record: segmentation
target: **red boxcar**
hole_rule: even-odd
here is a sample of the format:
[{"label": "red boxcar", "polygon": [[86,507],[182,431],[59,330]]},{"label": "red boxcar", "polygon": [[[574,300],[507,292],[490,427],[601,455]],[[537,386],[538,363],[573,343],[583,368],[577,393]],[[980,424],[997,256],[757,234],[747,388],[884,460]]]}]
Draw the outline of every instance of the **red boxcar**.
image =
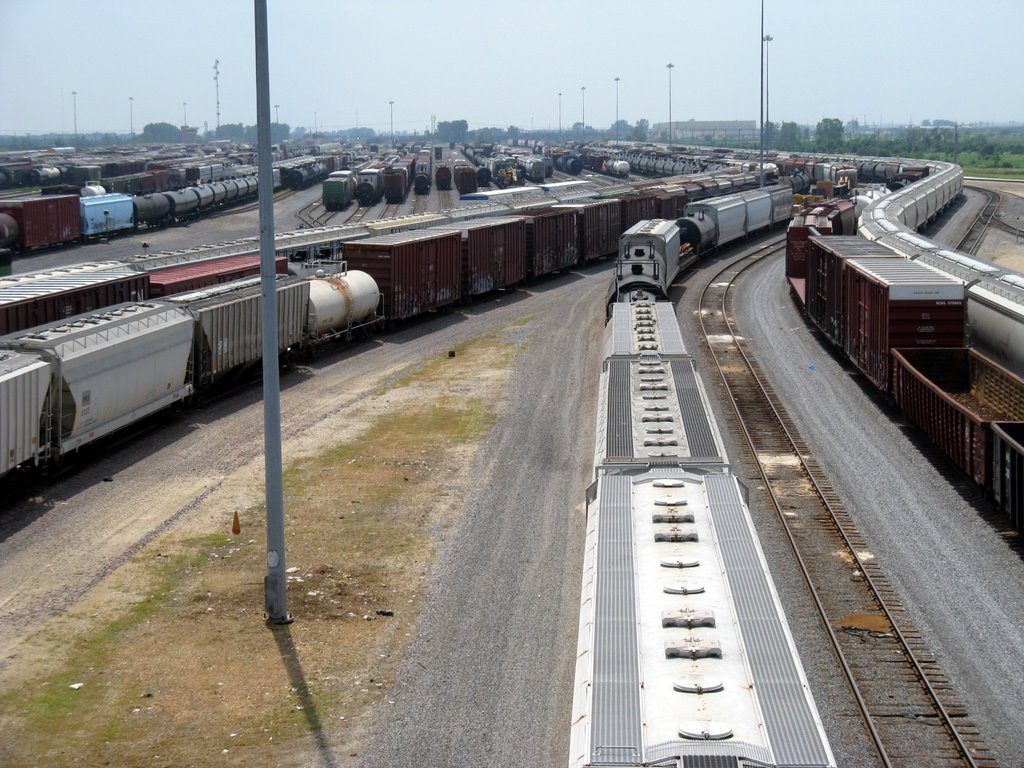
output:
[{"label": "red boxcar", "polygon": [[615,254],[618,249],[618,241],[623,231],[620,222],[620,204],[615,200],[562,204],[552,207],[573,210],[576,214],[577,240],[577,249],[578,259],[582,263]]},{"label": "red boxcar", "polygon": [[526,251],[528,276],[534,277],[559,271],[575,265],[578,259],[577,248],[577,234],[574,212],[569,209],[551,208],[525,209],[518,213],[526,218]]},{"label": "red boxcar", "polygon": [[439,191],[451,190],[452,180],[452,170],[450,166],[444,165],[437,166],[435,173],[435,183]]},{"label": "red boxcar", "polygon": [[[189,262],[150,272],[150,296],[157,297],[174,294],[198,289],[260,274],[260,254],[251,254]],[[287,274],[287,257],[280,256],[275,259],[275,266],[277,274]]]},{"label": "red boxcar", "polygon": [[659,189],[655,194],[657,202],[658,214],[657,218],[674,221],[684,216],[686,206],[689,201],[689,196],[686,188],[677,186]]},{"label": "red boxcar", "polygon": [[847,259],[844,270],[845,313],[843,318],[844,348],[851,362],[881,390],[888,391],[890,386],[891,348],[917,346],[962,347],[965,339],[964,283],[923,264],[903,259]]},{"label": "red boxcar", "polygon": [[994,441],[993,452],[992,486],[994,499],[1000,511],[1008,517],[1017,531],[1024,531],[1024,422],[1002,422],[992,424]]},{"label": "red boxcar", "polygon": [[1024,380],[969,348],[940,349],[905,348],[892,350],[893,371],[892,392],[894,399],[911,421],[919,427],[960,467],[977,483],[987,488],[993,486],[993,421],[1024,422]]},{"label": "red boxcar", "polygon": [[466,298],[517,285],[526,278],[526,219],[522,217],[499,217],[465,221],[461,226],[444,226],[432,228],[432,232],[437,231],[460,232],[462,240],[461,246],[462,296]]},{"label": "red boxcar", "polygon": [[80,237],[81,221],[80,199],[78,195],[49,195],[37,197],[0,200],[0,212],[8,214],[17,222],[20,234],[19,241],[23,248],[46,247],[76,240]]},{"label": "red boxcar", "polygon": [[457,165],[454,169],[454,183],[460,194],[469,194],[478,191],[478,182],[476,169],[468,165]]},{"label": "red boxcar", "polygon": [[406,319],[456,303],[461,299],[461,264],[462,258],[461,235],[458,231],[439,233],[423,230],[380,236],[344,244],[344,257],[349,268],[366,272],[375,280],[383,298],[383,311],[387,320],[392,321]]}]

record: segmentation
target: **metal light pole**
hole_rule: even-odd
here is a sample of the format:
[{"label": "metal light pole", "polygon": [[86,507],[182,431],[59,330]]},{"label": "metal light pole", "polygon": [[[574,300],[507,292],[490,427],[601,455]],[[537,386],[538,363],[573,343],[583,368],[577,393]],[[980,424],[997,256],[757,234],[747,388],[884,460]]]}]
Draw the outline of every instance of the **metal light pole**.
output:
[{"label": "metal light pole", "polygon": [[187,102],[183,102],[183,127],[187,127],[188,123],[187,122]]},{"label": "metal light pole", "polygon": [[615,127],[616,141],[618,144],[619,138],[619,87],[620,77],[617,76],[614,78],[616,94],[616,116]]},{"label": "metal light pole", "polygon": [[581,85],[582,103],[582,136],[585,141],[586,124],[585,119],[585,93],[586,87]]},{"label": "metal light pole", "polygon": [[[770,126],[770,90],[768,68],[768,43],[773,41],[772,35],[766,35],[762,37],[765,45],[765,55],[764,59],[765,73],[764,77],[765,89],[765,123]],[[766,146],[770,149],[770,144],[766,141]]]},{"label": "metal light pole", "polygon": [[394,129],[393,120],[393,106],[394,102],[392,99],[389,103],[390,111],[391,133],[391,139],[392,147],[396,146],[395,145]]},{"label": "metal light pole", "polygon": [[278,365],[277,301],[275,268],[273,192],[271,159],[269,59],[266,0],[254,0],[257,115],[259,230],[261,289],[262,362],[264,405],[264,431],[267,557],[267,573],[264,581],[266,618],[272,624],[287,624],[293,620],[287,609],[286,593],[287,581],[286,573],[279,372]]},{"label": "metal light pole", "polygon": [[558,125],[559,141],[561,140],[562,126],[562,110],[561,108],[562,92],[558,92]]},{"label": "metal light pole", "polygon": [[280,105],[276,104],[274,105],[275,111],[275,124],[279,124],[279,106]]},{"label": "metal light pole", "polygon": [[77,91],[72,90],[73,102],[73,121],[75,142],[77,147]]},{"label": "metal light pole", "polygon": [[674,68],[674,64],[670,62],[666,65],[668,70],[669,78],[669,97],[668,101],[669,111],[669,145],[671,146],[673,142],[672,110],[672,69]]},{"label": "metal light pole", "polygon": [[130,111],[130,135],[133,140],[134,138],[134,134],[133,111],[133,97],[129,97]]},{"label": "metal light pole", "polygon": [[760,143],[759,182],[759,188],[764,188],[764,92],[764,56],[765,52],[764,17],[764,0],[761,0],[761,6],[760,73]]}]

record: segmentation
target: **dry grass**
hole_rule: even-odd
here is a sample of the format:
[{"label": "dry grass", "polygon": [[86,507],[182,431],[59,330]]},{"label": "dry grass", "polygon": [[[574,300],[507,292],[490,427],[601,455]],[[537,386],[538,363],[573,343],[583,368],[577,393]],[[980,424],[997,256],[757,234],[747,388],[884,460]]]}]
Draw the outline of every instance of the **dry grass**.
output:
[{"label": "dry grass", "polygon": [[[0,697],[0,762],[6,766],[71,766],[342,765],[357,752],[374,707],[385,706],[419,612],[434,553],[432,534],[457,514],[476,448],[500,414],[513,347],[493,337],[460,347],[455,358],[433,361],[386,392],[387,410],[371,403],[366,413],[347,416],[367,420],[361,437],[292,463],[285,472],[288,565],[297,568],[289,577],[288,608],[298,619],[289,626],[267,627],[262,616],[265,545],[262,508],[241,513],[241,537],[212,532],[198,539],[167,537],[112,577],[109,587],[124,593],[118,616],[82,616],[92,624],[39,680]],[[60,647],[60,637],[39,638]]]}]

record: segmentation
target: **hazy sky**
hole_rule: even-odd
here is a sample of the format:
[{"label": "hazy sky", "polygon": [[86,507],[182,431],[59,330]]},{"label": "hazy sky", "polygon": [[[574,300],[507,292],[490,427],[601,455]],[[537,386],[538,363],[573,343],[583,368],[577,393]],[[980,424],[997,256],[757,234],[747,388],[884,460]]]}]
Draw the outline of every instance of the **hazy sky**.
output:
[{"label": "hazy sky", "polygon": [[[605,0],[430,1],[269,0],[271,102],[280,105],[280,120],[291,125],[332,129],[364,124],[386,133],[390,129],[388,101],[393,99],[395,131],[428,128],[432,113],[439,120],[466,119],[471,126],[557,127],[560,90],[563,127],[582,119],[596,127],[610,126],[615,117],[615,77],[619,76],[619,117],[664,122],[668,117],[669,79],[666,64],[672,61],[672,119],[758,119],[759,0],[698,0],[610,2]],[[132,112],[135,132],[150,122],[182,123],[186,107],[188,124],[216,126],[216,102],[213,63],[220,60],[220,123],[255,122],[253,2],[244,0],[0,0],[0,133],[73,132],[73,91],[77,91],[78,132],[128,131]],[[765,32],[775,38],[769,45],[770,119],[813,123],[826,116],[897,124],[932,118],[993,122],[1024,121],[1020,36],[1024,33],[1024,0],[765,0]]]}]

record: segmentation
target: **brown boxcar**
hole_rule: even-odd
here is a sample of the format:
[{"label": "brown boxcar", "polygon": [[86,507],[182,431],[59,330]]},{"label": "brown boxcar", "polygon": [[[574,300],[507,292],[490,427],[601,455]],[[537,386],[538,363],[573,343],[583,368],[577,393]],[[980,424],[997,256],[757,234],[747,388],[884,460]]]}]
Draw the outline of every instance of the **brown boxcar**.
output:
[{"label": "brown boxcar", "polygon": [[526,218],[526,251],[528,276],[534,277],[559,271],[575,265],[577,261],[577,234],[575,222],[575,213],[571,210],[563,209],[553,208],[524,209],[518,213]]},{"label": "brown boxcar", "polygon": [[466,298],[517,285],[526,278],[526,220],[522,217],[497,217],[464,221],[460,226],[448,225],[432,228],[431,231],[459,232],[462,238],[461,249],[462,297]]},{"label": "brown boxcar", "polygon": [[18,224],[20,234],[19,243],[25,249],[51,246],[77,240],[81,232],[81,219],[80,198],[76,195],[47,195],[38,197],[0,200],[0,212],[10,215]]},{"label": "brown boxcar", "polygon": [[43,272],[12,276],[0,281],[0,335],[13,333],[125,302],[141,301],[149,297],[149,275],[120,265],[101,263]]},{"label": "brown boxcar", "polygon": [[577,239],[577,254],[580,264],[617,253],[619,237],[623,234],[620,219],[620,207],[618,201],[610,200],[561,204],[552,207],[573,210],[576,215]]},{"label": "brown boxcar", "polygon": [[444,165],[437,166],[435,173],[435,183],[439,191],[451,190],[452,180],[452,171],[450,166]]},{"label": "brown boxcar", "polygon": [[688,192],[684,187],[665,187],[660,189],[655,193],[658,211],[657,218],[674,221],[684,216],[686,206],[689,200]]},{"label": "brown boxcar", "polygon": [[993,423],[993,461],[992,478],[993,494],[998,507],[1010,519],[1016,530],[1024,532],[1024,422],[1004,423]]},{"label": "brown boxcar", "polygon": [[657,200],[653,195],[641,193],[637,195],[628,195],[619,198],[620,212],[620,223],[623,232],[642,220],[649,220],[657,218]]},{"label": "brown boxcar", "polygon": [[461,299],[461,235],[457,231],[438,233],[423,230],[405,232],[354,241],[344,245],[344,257],[349,268],[366,272],[375,280],[382,295],[383,312],[387,321],[395,321],[409,318],[454,304]]},{"label": "brown boxcar", "polygon": [[[150,295],[154,297],[164,296],[198,289],[260,274],[260,254],[250,254],[214,259],[209,259],[184,263],[150,272]],[[287,274],[288,261],[286,256],[279,256],[274,259],[277,274]]]},{"label": "brown boxcar", "polygon": [[1024,421],[1024,380],[974,351],[966,348],[903,348],[892,350],[892,395],[907,417],[919,427],[962,469],[980,485],[991,489],[993,482],[993,421]]},{"label": "brown boxcar", "polygon": [[454,182],[460,194],[469,194],[478,191],[478,182],[476,170],[474,167],[467,165],[457,165],[454,169]]},{"label": "brown boxcar", "polygon": [[[846,314],[844,272],[847,260],[854,258],[865,259],[884,259],[905,263],[906,261],[888,249],[859,237],[827,237],[818,235],[808,237],[807,248],[805,307],[809,318],[835,345],[845,348],[846,330],[844,323]],[[826,216],[810,215],[811,220],[820,225],[828,228],[829,222]],[[809,217],[803,217],[806,223]]]},{"label": "brown boxcar", "polygon": [[891,362],[890,349],[894,347],[962,347],[965,339],[964,283],[923,264],[903,259],[866,258],[846,260],[844,271],[845,311],[843,321],[844,348],[851,362],[881,390],[889,391]]},{"label": "brown boxcar", "polygon": [[383,178],[383,182],[384,196],[387,203],[392,204],[400,203],[404,200],[407,189],[407,169],[393,166],[384,169]]}]

